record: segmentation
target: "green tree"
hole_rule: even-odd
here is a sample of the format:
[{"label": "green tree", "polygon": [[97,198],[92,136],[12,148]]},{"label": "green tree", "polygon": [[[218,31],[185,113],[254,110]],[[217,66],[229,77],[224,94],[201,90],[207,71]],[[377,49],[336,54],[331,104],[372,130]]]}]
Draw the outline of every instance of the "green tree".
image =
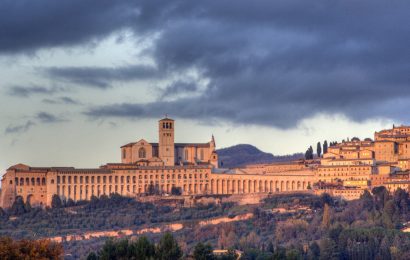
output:
[{"label": "green tree", "polygon": [[25,205],[22,197],[21,196],[17,196],[10,209],[9,213],[12,215],[20,215],[25,213],[26,211]]},{"label": "green tree", "polygon": [[62,202],[60,197],[56,194],[55,193],[52,197],[52,201],[51,204],[52,208],[61,208],[62,206]]},{"label": "green tree", "polygon": [[362,194],[360,198],[363,204],[363,208],[369,210],[369,211],[373,209],[374,205],[373,197],[372,196],[368,190],[365,190],[363,194]]},{"label": "green tree", "polygon": [[212,250],[212,246],[208,243],[209,244],[204,244],[200,242],[198,243],[197,243],[194,249],[193,255],[195,260],[211,260],[215,259],[215,257]]},{"label": "green tree", "polygon": [[86,259],[89,260],[98,260],[98,257],[96,253],[94,252],[90,252],[87,257]]},{"label": "green tree", "polygon": [[328,144],[326,139],[323,144],[323,154],[327,153],[328,151]]},{"label": "green tree", "polygon": [[318,244],[315,241],[309,245],[308,254],[308,259],[315,260],[319,259],[320,255],[320,248]]},{"label": "green tree", "polygon": [[389,198],[389,194],[387,190],[384,186],[380,186],[372,189],[372,192],[375,198],[375,205],[377,210],[383,209],[385,204]]},{"label": "green tree", "polygon": [[337,246],[335,242],[331,239],[327,238],[323,239],[322,238],[320,245],[320,257],[319,259],[323,260],[338,259],[338,255]]},{"label": "green tree", "polygon": [[172,195],[176,195],[178,196],[182,194],[181,188],[179,187],[175,187],[174,185],[171,189],[171,193]]},{"label": "green tree", "polygon": [[322,146],[320,142],[318,142],[317,145],[317,150],[316,148],[317,154],[317,155],[320,159],[322,151]]},{"label": "green tree", "polygon": [[154,258],[155,254],[155,245],[149,241],[147,237],[143,236],[141,236],[131,247],[132,255],[136,257],[136,259],[149,259]]},{"label": "green tree", "polygon": [[322,225],[323,228],[328,228],[330,225],[330,209],[328,204],[326,203],[325,203],[323,212]]},{"label": "green tree", "polygon": [[182,256],[182,251],[179,246],[177,242],[174,238],[171,233],[167,232],[161,238],[157,246],[156,251],[156,259],[167,260],[173,260],[180,259]]}]

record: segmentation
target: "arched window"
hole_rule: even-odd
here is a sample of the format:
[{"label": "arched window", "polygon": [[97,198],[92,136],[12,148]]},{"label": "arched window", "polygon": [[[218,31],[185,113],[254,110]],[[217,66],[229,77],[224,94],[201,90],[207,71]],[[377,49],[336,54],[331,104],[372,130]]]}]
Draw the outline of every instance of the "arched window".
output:
[{"label": "arched window", "polygon": [[139,156],[139,158],[145,158],[146,156],[146,152],[144,148],[142,147],[141,147],[138,152]]},{"label": "arched window", "polygon": [[185,153],[184,158],[186,162],[188,159],[188,149],[185,149]]}]

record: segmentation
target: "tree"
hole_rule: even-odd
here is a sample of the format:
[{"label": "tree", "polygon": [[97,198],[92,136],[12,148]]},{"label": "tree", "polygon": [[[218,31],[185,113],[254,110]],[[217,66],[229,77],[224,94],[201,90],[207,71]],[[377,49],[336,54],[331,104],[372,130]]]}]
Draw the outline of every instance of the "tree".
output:
[{"label": "tree", "polygon": [[310,160],[313,159],[313,150],[312,146],[310,146],[305,153],[305,158],[306,160]]},{"label": "tree", "polygon": [[25,203],[24,202],[22,197],[21,196],[17,196],[10,209],[9,213],[12,215],[20,215],[25,213],[26,211]]},{"label": "tree", "polygon": [[323,144],[323,154],[327,153],[328,151],[328,144],[326,139]]},{"label": "tree", "polygon": [[176,195],[178,196],[182,194],[181,188],[179,187],[175,187],[174,185],[171,189],[171,193],[172,195]]},{"label": "tree", "polygon": [[372,192],[375,198],[375,205],[377,210],[383,209],[386,201],[388,200],[388,196],[389,196],[387,189],[383,186],[379,186],[372,189]]},{"label": "tree", "polygon": [[319,259],[327,260],[332,259],[338,259],[338,254],[337,247],[336,243],[332,240],[328,238],[324,238],[326,239],[322,239],[320,245],[320,257]]},{"label": "tree", "polygon": [[322,225],[323,228],[328,228],[330,225],[330,212],[329,205],[326,203],[325,203],[323,212]]},{"label": "tree", "polygon": [[156,259],[167,260],[174,260],[178,259],[182,257],[182,252],[177,242],[174,238],[171,233],[167,232],[161,238],[157,246],[156,251]]},{"label": "tree", "polygon": [[92,253],[89,253],[86,259],[87,260],[98,260],[98,257],[96,253],[94,252],[90,252]]},{"label": "tree", "polygon": [[155,245],[149,241],[147,237],[143,236],[142,236],[130,247],[132,247],[131,251],[134,252],[131,254],[137,258],[135,259],[147,259],[154,258],[155,254]]},{"label": "tree", "polygon": [[360,198],[363,204],[363,208],[369,210],[369,211],[372,210],[374,205],[373,198],[369,191],[367,190],[365,190],[361,196]]},{"label": "tree", "polygon": [[58,244],[45,239],[43,240],[21,240],[15,241],[10,238],[6,237],[0,237],[0,259],[62,259],[63,255],[63,248],[61,244]]},{"label": "tree", "polygon": [[320,248],[318,244],[315,241],[309,245],[308,254],[308,259],[319,259],[320,253]]},{"label": "tree", "polygon": [[318,142],[317,145],[317,155],[320,159],[322,151],[322,147],[320,142]]},{"label": "tree", "polygon": [[215,257],[212,250],[212,246],[209,243],[205,244],[204,244],[200,242],[196,244],[193,255],[195,260],[211,260],[215,259]]},{"label": "tree", "polygon": [[67,207],[71,207],[75,206],[75,201],[74,203],[73,199],[69,198],[67,201],[66,205]]},{"label": "tree", "polygon": [[62,206],[62,202],[60,197],[56,194],[55,193],[52,197],[52,201],[51,204],[52,208],[61,208]]}]

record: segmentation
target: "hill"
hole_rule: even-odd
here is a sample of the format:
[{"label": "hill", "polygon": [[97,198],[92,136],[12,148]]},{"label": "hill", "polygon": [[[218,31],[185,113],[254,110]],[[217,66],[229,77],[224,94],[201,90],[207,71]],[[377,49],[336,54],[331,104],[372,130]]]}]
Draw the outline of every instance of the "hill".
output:
[{"label": "hill", "polygon": [[221,164],[221,167],[228,167],[226,168],[234,167],[238,167],[250,164],[261,163],[267,163],[287,161],[296,160],[304,157],[302,153],[296,153],[292,155],[275,156],[270,153],[266,153],[260,150],[254,146],[247,144],[239,144],[234,146],[216,150],[219,156],[219,160]]}]

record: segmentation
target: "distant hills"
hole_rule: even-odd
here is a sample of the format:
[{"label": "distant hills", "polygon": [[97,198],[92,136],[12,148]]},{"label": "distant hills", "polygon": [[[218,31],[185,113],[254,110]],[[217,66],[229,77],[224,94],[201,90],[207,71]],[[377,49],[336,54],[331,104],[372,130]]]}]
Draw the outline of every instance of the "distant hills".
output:
[{"label": "distant hills", "polygon": [[303,153],[297,153],[290,155],[279,156],[275,156],[270,153],[266,153],[260,150],[254,146],[247,144],[240,144],[233,146],[216,150],[219,156],[219,160],[221,164],[221,167],[227,168],[244,166],[249,164],[264,163],[268,163],[286,161],[295,160],[303,158]]}]

